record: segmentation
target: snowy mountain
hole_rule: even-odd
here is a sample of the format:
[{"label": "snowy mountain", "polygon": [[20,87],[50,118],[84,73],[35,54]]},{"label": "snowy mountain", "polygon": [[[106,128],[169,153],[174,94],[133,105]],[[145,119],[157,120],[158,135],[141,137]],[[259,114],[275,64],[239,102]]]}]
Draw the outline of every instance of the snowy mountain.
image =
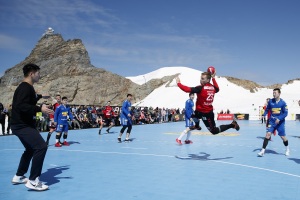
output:
[{"label": "snowy mountain", "polygon": [[[267,98],[272,98],[272,89],[264,88],[256,88],[256,92],[252,93],[248,90],[229,81],[224,77],[217,76],[216,80],[221,90],[215,95],[214,106],[215,114],[222,110],[226,111],[228,108],[233,113],[246,113],[250,114],[250,119],[258,119],[261,105],[263,106]],[[188,97],[188,94],[180,90],[177,86],[175,79],[174,78],[171,82],[167,83],[156,89],[144,99],[133,105],[144,106],[175,108],[183,108]],[[199,85],[200,81],[200,76],[202,72],[197,70],[185,67],[165,67],[152,72],[134,77],[125,77],[136,83],[142,85],[153,79],[159,79],[163,77],[178,74],[182,84],[192,87]],[[298,104],[300,97],[298,93],[300,86],[300,80],[295,80],[291,83],[282,85],[281,90],[282,91],[281,98],[286,101],[289,109],[289,114],[287,119],[291,120],[295,120],[295,114],[300,114],[300,108]]]}]

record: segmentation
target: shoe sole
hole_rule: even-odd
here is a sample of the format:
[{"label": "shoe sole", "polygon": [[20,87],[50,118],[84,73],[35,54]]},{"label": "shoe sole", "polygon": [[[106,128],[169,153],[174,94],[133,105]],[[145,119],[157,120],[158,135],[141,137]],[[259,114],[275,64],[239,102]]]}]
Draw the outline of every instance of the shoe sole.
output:
[{"label": "shoe sole", "polygon": [[15,182],[11,181],[11,182],[13,185],[26,184],[28,180],[24,181],[26,182]]},{"label": "shoe sole", "polygon": [[49,187],[43,188],[41,188],[39,189],[31,185],[30,186],[27,184],[25,184],[26,187],[31,190],[38,191],[44,191],[49,189]]}]

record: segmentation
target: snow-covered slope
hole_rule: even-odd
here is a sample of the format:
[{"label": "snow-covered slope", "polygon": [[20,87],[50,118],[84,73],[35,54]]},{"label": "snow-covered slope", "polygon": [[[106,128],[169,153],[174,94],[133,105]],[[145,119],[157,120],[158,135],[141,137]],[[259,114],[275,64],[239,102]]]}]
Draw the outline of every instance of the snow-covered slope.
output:
[{"label": "snow-covered slope", "polygon": [[[257,92],[253,93],[239,86],[228,81],[226,78],[217,76],[216,80],[220,88],[220,92],[215,95],[214,105],[215,113],[228,109],[233,113],[246,113],[250,114],[250,119],[258,119],[260,106],[264,105],[266,98],[272,98],[272,89],[262,88],[257,89]],[[164,85],[158,88],[140,102],[138,102],[134,105],[145,106],[175,108],[183,108],[186,100],[188,99],[188,94],[182,91],[177,87],[175,79],[168,86]],[[165,67],[143,75],[132,77],[126,77],[138,84],[143,84],[149,80],[180,73],[179,77],[182,84],[193,87],[199,85],[200,81],[200,76],[202,72],[197,70],[185,67]],[[300,85],[300,81],[295,81],[291,84],[284,84],[281,89],[282,93],[281,98],[285,100],[289,108],[289,114],[287,119],[295,119],[295,114],[300,114],[300,108],[297,101],[300,99],[299,91]]]}]

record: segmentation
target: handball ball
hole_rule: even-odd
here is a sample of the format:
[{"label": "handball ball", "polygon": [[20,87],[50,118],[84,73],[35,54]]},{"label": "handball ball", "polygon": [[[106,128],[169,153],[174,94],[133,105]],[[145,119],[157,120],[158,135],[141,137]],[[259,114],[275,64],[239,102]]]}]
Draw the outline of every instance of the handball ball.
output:
[{"label": "handball ball", "polygon": [[214,74],[216,71],[214,67],[213,66],[209,66],[211,67],[208,67],[207,72],[211,72],[209,73]]}]

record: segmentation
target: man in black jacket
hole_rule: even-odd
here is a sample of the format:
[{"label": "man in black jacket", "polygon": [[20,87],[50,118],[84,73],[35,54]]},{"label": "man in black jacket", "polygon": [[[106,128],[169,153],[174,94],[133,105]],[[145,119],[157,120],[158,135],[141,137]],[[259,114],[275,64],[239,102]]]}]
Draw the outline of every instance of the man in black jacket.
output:
[{"label": "man in black jacket", "polygon": [[6,113],[4,107],[2,103],[0,103],[0,123],[2,127],[2,134],[5,135],[5,121]]},{"label": "man in black jacket", "polygon": [[[11,183],[16,184],[26,183],[25,186],[30,189],[40,191],[47,190],[48,186],[43,184],[39,179],[42,169],[44,160],[47,150],[47,145],[46,143],[35,126],[36,112],[41,112],[49,114],[53,114],[53,110],[49,109],[44,103],[42,106],[36,106],[37,101],[43,96],[41,95],[37,95],[33,87],[33,84],[39,81],[40,77],[39,66],[32,64],[28,64],[23,67],[24,78],[23,82],[19,85],[15,91],[13,98],[12,110],[11,123],[11,127],[12,131],[19,139],[25,148],[23,155],[21,157],[18,169],[16,174],[13,178]],[[28,170],[29,166],[31,159],[32,161],[30,175],[28,180],[24,175]]]}]

